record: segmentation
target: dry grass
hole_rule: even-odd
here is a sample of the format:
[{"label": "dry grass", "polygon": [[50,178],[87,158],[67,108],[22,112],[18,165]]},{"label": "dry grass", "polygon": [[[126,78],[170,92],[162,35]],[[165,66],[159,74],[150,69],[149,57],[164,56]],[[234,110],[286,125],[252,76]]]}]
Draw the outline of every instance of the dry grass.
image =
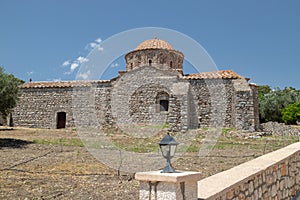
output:
[{"label": "dry grass", "polygon": [[[2,128],[0,132],[0,199],[23,199],[26,197],[30,199],[87,199],[91,198],[96,199],[138,199],[138,182],[133,179],[133,174],[122,173],[119,177],[116,170],[108,167],[101,163],[90,155],[77,135],[75,130],[71,129],[56,130],[16,128],[12,130]],[[204,139],[206,129],[199,132],[183,157],[177,159],[173,164],[176,169],[185,170],[198,171],[202,173],[203,178],[245,162],[268,152],[273,151],[289,144],[299,141],[298,137],[273,137],[251,138],[240,137],[238,132],[232,129],[224,129],[216,145],[210,147],[211,151],[205,158],[199,158],[198,153]],[[161,132],[152,138],[134,138],[119,131],[111,131],[107,134],[117,146],[128,151],[141,152],[158,151],[158,143],[165,132]]]}]

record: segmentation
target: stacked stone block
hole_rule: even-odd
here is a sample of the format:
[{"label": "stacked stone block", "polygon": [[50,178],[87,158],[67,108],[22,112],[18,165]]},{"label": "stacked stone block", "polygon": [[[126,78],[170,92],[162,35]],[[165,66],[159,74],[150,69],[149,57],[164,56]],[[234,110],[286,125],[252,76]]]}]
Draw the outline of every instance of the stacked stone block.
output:
[{"label": "stacked stone block", "polygon": [[[281,200],[296,199],[296,198],[300,191],[300,143],[296,143],[274,152],[272,152],[256,159],[240,165],[236,167],[198,182],[199,198],[202,199],[231,200],[256,200],[260,199]],[[202,186],[214,183],[215,182],[215,189],[212,193],[206,192]],[[245,176],[239,176],[240,170],[245,170]],[[226,178],[230,178],[230,180],[225,180]]]}]

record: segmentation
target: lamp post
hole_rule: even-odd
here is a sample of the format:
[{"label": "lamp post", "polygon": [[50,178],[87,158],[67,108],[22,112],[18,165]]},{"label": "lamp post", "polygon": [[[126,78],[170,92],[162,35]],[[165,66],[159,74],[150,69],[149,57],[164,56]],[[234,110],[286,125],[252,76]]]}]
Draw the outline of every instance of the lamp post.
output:
[{"label": "lamp post", "polygon": [[178,144],[172,136],[168,133],[167,134],[159,143],[161,151],[164,158],[166,158],[167,162],[166,166],[165,167],[161,172],[162,173],[173,173],[176,171],[172,168],[171,163],[171,158],[174,157],[176,149],[176,148]]}]

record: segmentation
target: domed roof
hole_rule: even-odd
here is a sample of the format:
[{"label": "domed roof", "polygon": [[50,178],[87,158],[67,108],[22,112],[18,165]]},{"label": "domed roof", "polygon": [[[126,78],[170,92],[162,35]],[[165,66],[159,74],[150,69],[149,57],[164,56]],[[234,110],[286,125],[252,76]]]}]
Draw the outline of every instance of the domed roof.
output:
[{"label": "domed roof", "polygon": [[163,49],[174,50],[172,46],[167,42],[166,41],[155,38],[153,39],[146,40],[139,44],[135,49],[136,50],[155,49]]}]

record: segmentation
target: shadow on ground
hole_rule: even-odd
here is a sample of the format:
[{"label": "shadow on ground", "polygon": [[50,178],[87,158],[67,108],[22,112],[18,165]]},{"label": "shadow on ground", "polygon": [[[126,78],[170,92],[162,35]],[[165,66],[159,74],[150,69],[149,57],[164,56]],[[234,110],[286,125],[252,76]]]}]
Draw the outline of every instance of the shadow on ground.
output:
[{"label": "shadow on ground", "polygon": [[2,126],[0,123],[0,131],[10,131],[15,130],[11,127]]},{"label": "shadow on ground", "polygon": [[18,139],[8,138],[0,138],[0,149],[5,148],[22,148],[27,145],[33,143],[30,141],[22,140]]}]

